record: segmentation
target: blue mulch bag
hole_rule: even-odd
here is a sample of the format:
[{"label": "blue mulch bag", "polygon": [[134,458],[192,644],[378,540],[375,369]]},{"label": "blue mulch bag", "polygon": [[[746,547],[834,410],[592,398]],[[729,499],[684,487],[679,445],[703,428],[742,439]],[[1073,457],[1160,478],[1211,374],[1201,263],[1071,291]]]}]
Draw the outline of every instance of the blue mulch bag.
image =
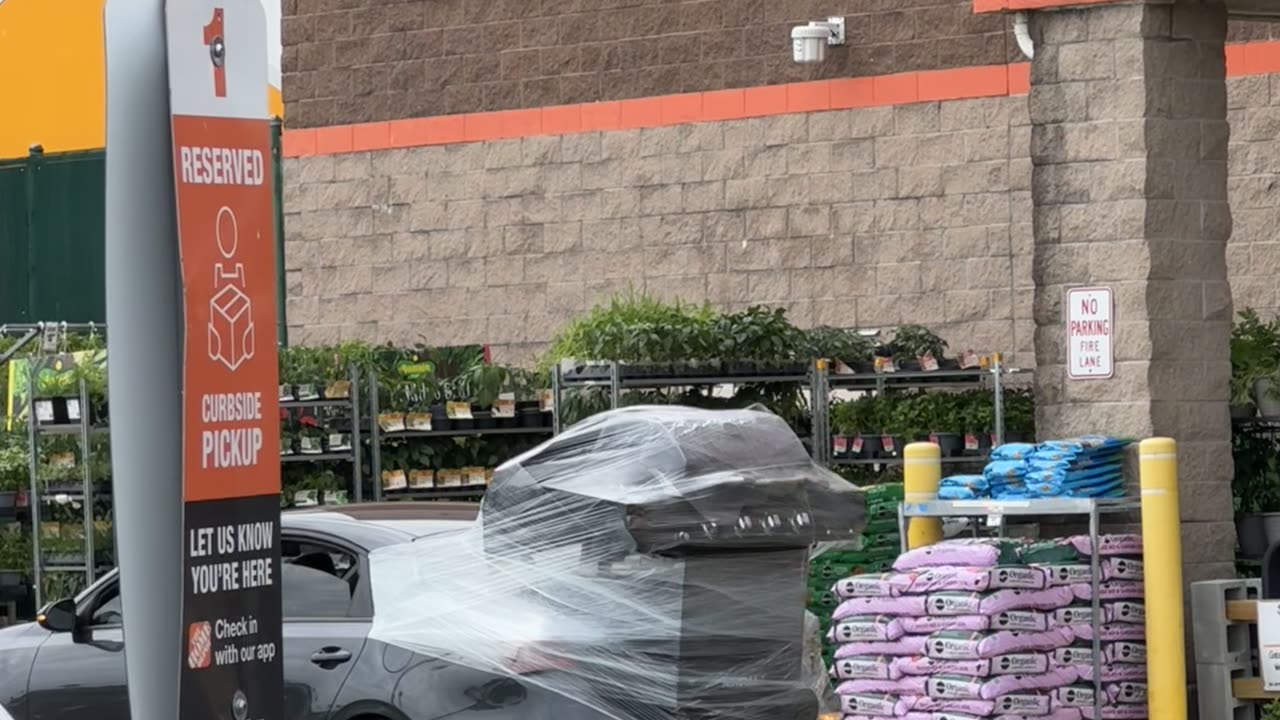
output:
[{"label": "blue mulch bag", "polygon": [[1007,443],[997,447],[991,452],[990,459],[994,461],[1007,460],[1023,460],[1029,457],[1034,453],[1038,446],[1034,444],[1026,443]]},{"label": "blue mulch bag", "polygon": [[987,464],[982,474],[989,482],[999,478],[1015,479],[1024,477],[1029,469],[1025,462],[1018,460],[1007,460],[1003,461],[994,461]]},{"label": "blue mulch bag", "polygon": [[951,486],[940,486],[938,492],[938,498],[944,500],[966,500],[977,499],[980,497],[985,497],[985,493],[981,496],[974,490],[968,487],[957,485]]}]

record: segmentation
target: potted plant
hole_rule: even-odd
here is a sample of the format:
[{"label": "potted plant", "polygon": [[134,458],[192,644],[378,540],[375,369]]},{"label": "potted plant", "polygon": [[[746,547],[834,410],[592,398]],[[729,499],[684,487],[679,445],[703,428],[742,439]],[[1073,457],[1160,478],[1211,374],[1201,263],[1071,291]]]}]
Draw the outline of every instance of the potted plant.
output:
[{"label": "potted plant", "polygon": [[960,457],[964,452],[963,416],[960,407],[960,395],[938,392],[930,396],[930,427],[934,428],[929,440],[939,446],[941,456],[946,457]]},{"label": "potted plant", "polygon": [[1018,443],[1032,441],[1035,437],[1035,403],[1033,390],[1027,388],[1018,388],[1005,391],[1004,400],[1003,416],[1005,429],[1004,438],[1006,443]]},{"label": "potted plant", "polygon": [[543,384],[540,375],[533,370],[513,369],[510,380],[511,387],[515,395],[517,420],[519,427],[535,428],[544,426],[544,416],[548,424],[551,419],[550,413],[542,413],[541,398]]},{"label": "potted plant", "polygon": [[475,429],[492,429],[497,427],[497,418],[494,417],[493,408],[501,396],[503,387],[508,382],[509,374],[507,368],[495,364],[482,363],[471,368],[463,377],[465,387],[472,405],[471,412],[475,422]]},{"label": "potted plant", "polygon": [[295,437],[291,415],[288,409],[282,407],[279,412],[280,420],[280,452],[281,456],[291,455],[296,452],[294,445]]},{"label": "potted plant", "polygon": [[1274,441],[1266,433],[1235,432],[1233,436],[1233,500],[1236,518],[1237,535],[1242,555],[1249,558],[1260,558],[1271,544],[1280,540],[1280,459],[1275,451]]},{"label": "potted plant", "polygon": [[[450,426],[455,430],[470,430],[475,428],[475,420],[472,411],[471,394],[467,375],[460,375],[444,380],[441,384],[441,391],[444,401],[444,410]],[[433,424],[435,411],[433,407]]]},{"label": "potted plant", "polygon": [[1253,309],[1246,309],[1240,313],[1233,327],[1230,344],[1232,370],[1231,385],[1232,417],[1242,419],[1254,416],[1250,404],[1254,404],[1264,417],[1280,417],[1280,321],[1263,322]]},{"label": "potted plant", "polygon": [[16,433],[0,433],[0,518],[13,518],[16,514],[19,494],[29,486],[29,466],[27,453],[22,436]]},{"label": "potted plant", "polygon": [[874,371],[873,357],[875,348],[875,340],[852,330],[822,326],[806,331],[808,353],[814,358],[823,358],[833,362],[840,362],[852,373],[869,373]]},{"label": "potted plant", "polygon": [[312,413],[301,413],[298,419],[298,449],[300,454],[309,455],[320,454],[324,453],[324,444],[327,439],[318,419]]},{"label": "potted plant", "polygon": [[45,368],[38,373],[33,394],[33,401],[37,424],[41,425],[62,424],[80,421],[78,376],[72,372],[50,368]]},{"label": "potted plant", "polygon": [[944,352],[947,347],[947,343],[930,330],[920,325],[908,324],[896,328],[890,348],[896,366],[901,369],[930,371],[944,368],[953,370],[957,365],[954,360],[944,358]]}]

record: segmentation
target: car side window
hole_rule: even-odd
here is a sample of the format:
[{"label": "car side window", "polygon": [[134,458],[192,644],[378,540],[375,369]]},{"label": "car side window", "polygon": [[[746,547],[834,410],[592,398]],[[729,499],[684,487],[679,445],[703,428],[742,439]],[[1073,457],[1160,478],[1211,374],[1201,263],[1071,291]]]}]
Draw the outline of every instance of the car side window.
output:
[{"label": "car side window", "polygon": [[284,538],[282,545],[283,564],[282,579],[283,607],[285,619],[344,618],[349,616],[359,575],[357,558],[347,551],[318,542]]},{"label": "car side window", "polygon": [[105,588],[96,600],[96,606],[91,613],[90,626],[95,627],[122,625],[122,607],[118,583]]}]

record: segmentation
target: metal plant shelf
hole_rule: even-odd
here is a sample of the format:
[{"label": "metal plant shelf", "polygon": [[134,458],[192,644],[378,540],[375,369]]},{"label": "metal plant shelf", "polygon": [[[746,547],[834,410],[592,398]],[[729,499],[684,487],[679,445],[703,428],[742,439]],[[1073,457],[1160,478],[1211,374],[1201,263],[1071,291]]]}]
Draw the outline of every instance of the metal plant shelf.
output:
[{"label": "metal plant shelf", "polygon": [[342,399],[327,399],[305,400],[280,400],[278,405],[282,408],[323,407],[347,407],[351,406],[352,402],[350,398]]},{"label": "metal plant shelf", "polygon": [[384,491],[382,499],[388,501],[421,500],[427,500],[472,497],[484,495],[488,488],[486,484],[459,487],[439,488],[428,490],[396,491]]},{"label": "metal plant shelf", "polygon": [[[832,465],[843,466],[855,466],[876,465],[895,466],[903,464],[903,458],[880,458],[876,459],[854,458],[835,458],[830,461]],[[989,459],[988,455],[976,456],[946,457],[940,459],[942,464],[986,463]]]},{"label": "metal plant shelf", "polygon": [[[41,435],[78,435],[85,431],[80,423],[66,423],[64,424],[37,424],[37,432]],[[109,432],[109,428],[105,426],[92,426],[88,428],[89,434],[96,435]]]},{"label": "metal plant shelf", "polygon": [[1133,511],[1141,509],[1140,499],[1133,498],[1043,498],[1041,499],[1013,500],[979,499],[971,500],[938,500],[921,503],[902,503],[902,513],[904,517],[971,517],[996,516],[1092,515],[1095,511],[1099,514],[1113,514]]},{"label": "metal plant shelf", "polygon": [[382,433],[383,439],[449,437],[468,436],[509,435],[540,435],[552,433],[552,427],[520,427],[516,428],[461,429],[423,431],[412,430]]},{"label": "metal plant shelf", "polygon": [[293,462],[336,461],[354,461],[354,452],[342,452],[340,453],[327,453],[311,454],[295,453],[280,456],[280,462],[284,463]]},{"label": "metal plant shelf", "polygon": [[[808,374],[770,374],[764,375],[673,376],[623,377],[618,381],[621,388],[657,388],[666,387],[732,385],[774,383],[796,383],[808,380]],[[560,381],[567,387],[611,387],[611,382],[607,377],[600,379],[574,379],[564,378]]]}]

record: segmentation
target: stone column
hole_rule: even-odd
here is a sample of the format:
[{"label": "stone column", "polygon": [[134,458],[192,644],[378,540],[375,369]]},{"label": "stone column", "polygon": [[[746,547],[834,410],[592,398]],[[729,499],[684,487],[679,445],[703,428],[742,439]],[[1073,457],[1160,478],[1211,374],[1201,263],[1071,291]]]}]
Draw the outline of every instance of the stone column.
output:
[{"label": "stone column", "polygon": [[[1032,32],[1036,45],[1029,102],[1032,126],[1036,383],[1038,434],[1047,438],[1097,432],[1134,437],[1169,435],[1178,440],[1186,581],[1233,575],[1232,468],[1229,410],[1229,336],[1233,311],[1224,256],[1231,225],[1227,194],[1227,140],[1224,44],[1227,15],[1221,3],[1210,0],[1106,4],[1032,15]],[[1108,380],[1069,380],[1066,367],[1065,292],[1071,286],[1111,286],[1115,296],[1115,376]]]}]

